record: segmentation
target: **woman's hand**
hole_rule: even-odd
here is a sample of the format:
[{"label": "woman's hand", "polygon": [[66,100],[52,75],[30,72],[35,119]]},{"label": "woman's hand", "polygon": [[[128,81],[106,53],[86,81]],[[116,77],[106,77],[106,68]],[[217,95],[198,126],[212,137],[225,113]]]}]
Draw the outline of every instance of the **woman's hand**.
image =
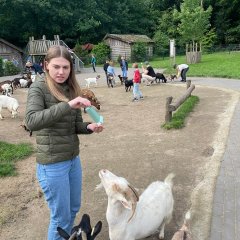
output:
[{"label": "woman's hand", "polygon": [[87,106],[91,106],[91,103],[88,99],[80,97],[76,97],[76,98],[68,102],[68,104],[69,104],[71,108],[75,109],[89,107]]},{"label": "woman's hand", "polygon": [[91,123],[87,125],[87,129],[88,129],[96,133],[99,133],[103,131],[103,126],[100,124],[95,123]]}]

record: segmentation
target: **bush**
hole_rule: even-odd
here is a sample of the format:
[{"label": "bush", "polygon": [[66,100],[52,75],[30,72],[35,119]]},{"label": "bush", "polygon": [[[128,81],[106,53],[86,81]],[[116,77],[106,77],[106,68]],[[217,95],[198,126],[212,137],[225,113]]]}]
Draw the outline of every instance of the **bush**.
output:
[{"label": "bush", "polygon": [[110,59],[110,47],[104,43],[102,42],[98,44],[94,46],[94,47],[92,51],[92,52],[95,56],[97,61],[97,64],[101,64],[105,63],[106,59]]},{"label": "bush", "polygon": [[21,69],[20,71],[20,68],[16,67],[11,61],[7,61],[5,64],[4,71],[4,75],[7,76],[15,75],[19,73],[20,73]]},{"label": "bush", "polygon": [[138,42],[134,44],[132,50],[132,62],[141,62],[149,59],[146,58],[147,45],[144,43]]},{"label": "bush", "polygon": [[3,60],[0,56],[0,77],[4,75],[3,64]]}]

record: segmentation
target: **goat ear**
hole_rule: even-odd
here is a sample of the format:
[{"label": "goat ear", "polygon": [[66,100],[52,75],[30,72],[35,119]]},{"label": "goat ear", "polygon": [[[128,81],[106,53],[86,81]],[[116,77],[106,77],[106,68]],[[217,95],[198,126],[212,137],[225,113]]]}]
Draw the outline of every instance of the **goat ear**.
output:
[{"label": "goat ear", "polygon": [[92,231],[91,235],[93,239],[99,234],[102,228],[102,223],[103,222],[99,221],[92,230]]},{"label": "goat ear", "polygon": [[57,227],[57,230],[60,236],[67,240],[67,238],[68,240],[70,236],[60,227]]}]

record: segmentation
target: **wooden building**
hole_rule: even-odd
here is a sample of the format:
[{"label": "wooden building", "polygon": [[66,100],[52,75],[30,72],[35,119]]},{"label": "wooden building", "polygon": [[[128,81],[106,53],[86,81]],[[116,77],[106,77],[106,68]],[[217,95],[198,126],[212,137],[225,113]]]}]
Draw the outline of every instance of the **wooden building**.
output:
[{"label": "wooden building", "polygon": [[0,39],[0,56],[2,59],[6,59],[12,62],[13,58],[18,61],[19,67],[22,67],[22,60],[24,53],[25,52],[21,49],[12,44],[5,40],[1,38]]},{"label": "wooden building", "polygon": [[125,56],[126,59],[131,59],[132,49],[133,44],[138,42],[145,43],[146,43],[148,47],[147,48],[146,55],[150,58],[153,54],[153,49],[154,41],[147,36],[145,35],[122,34],[121,34],[106,34],[106,35],[103,40],[106,44],[110,46],[111,52],[111,59],[115,61],[116,60],[117,60],[119,56]]},{"label": "wooden building", "polygon": [[42,39],[35,40],[34,37],[30,37],[29,41],[26,48],[26,55],[28,56],[28,60],[32,61],[33,62],[40,62],[44,59],[49,47],[54,45],[58,45],[65,46],[69,51],[70,52],[73,59],[75,71],[78,72],[82,71],[80,69],[84,67],[84,65],[83,63],[75,53],[66,45],[64,41],[60,40],[59,35],[54,35],[54,40],[47,40],[45,35],[44,34]]}]

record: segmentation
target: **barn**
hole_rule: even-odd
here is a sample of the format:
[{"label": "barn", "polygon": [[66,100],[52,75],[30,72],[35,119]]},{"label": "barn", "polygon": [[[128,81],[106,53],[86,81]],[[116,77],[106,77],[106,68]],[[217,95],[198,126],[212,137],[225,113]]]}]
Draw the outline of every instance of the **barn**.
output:
[{"label": "barn", "polygon": [[1,38],[0,39],[0,56],[2,59],[6,59],[10,61],[14,60],[13,59],[17,60],[19,68],[20,67],[22,67],[22,59],[24,52],[23,50],[19,48],[5,40]]},{"label": "barn", "polygon": [[131,59],[132,46],[137,42],[146,43],[148,47],[147,48],[147,57],[152,57],[153,53],[153,49],[154,41],[147,36],[145,35],[122,34],[121,34],[106,34],[103,40],[106,44],[110,46],[111,52],[111,59],[113,60],[117,60],[119,56],[125,56],[126,59]]}]

